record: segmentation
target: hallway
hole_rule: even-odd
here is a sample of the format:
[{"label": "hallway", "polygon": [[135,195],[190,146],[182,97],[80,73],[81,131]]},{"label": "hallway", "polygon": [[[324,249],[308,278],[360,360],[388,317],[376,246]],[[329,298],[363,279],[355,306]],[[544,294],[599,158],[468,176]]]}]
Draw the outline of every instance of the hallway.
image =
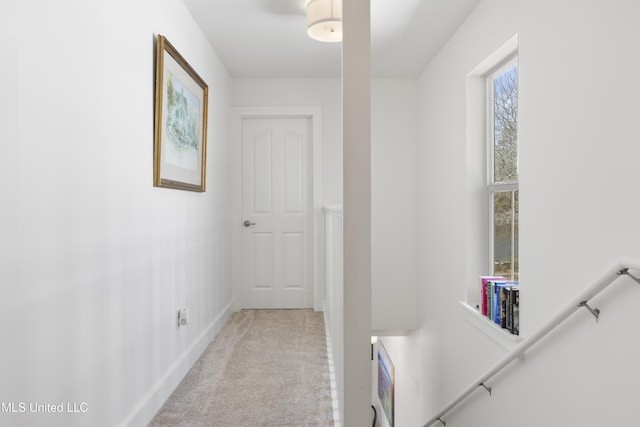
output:
[{"label": "hallway", "polygon": [[329,426],[333,425],[333,412],[323,313],[310,310],[244,310],[233,314],[223,328],[153,419],[149,426],[165,426]]}]

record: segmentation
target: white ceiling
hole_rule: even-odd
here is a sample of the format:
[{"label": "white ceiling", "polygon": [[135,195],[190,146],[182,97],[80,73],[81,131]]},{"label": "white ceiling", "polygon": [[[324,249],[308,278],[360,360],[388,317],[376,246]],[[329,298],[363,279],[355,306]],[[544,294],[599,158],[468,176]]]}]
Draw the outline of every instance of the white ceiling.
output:
[{"label": "white ceiling", "polygon": [[[338,78],[341,72],[341,43],[324,43],[313,40],[306,35],[306,23],[305,8],[307,0],[183,0],[233,78]],[[371,0],[372,76],[382,78],[414,78],[420,75],[429,61],[452,35],[480,0]]]}]

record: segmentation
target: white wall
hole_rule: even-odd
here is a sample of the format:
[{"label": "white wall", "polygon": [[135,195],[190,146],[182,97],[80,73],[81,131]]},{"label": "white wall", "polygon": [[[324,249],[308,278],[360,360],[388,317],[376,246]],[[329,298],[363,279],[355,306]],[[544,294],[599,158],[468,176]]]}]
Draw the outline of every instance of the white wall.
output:
[{"label": "white wall", "polygon": [[416,80],[374,79],[372,85],[372,245],[372,326],[375,334],[405,333],[419,326],[418,315],[417,284],[418,218],[416,193],[418,188],[417,171],[418,89]]},{"label": "white wall", "polygon": [[[2,257],[0,311],[3,322],[0,358],[0,403],[25,403],[27,413],[0,413],[0,425],[86,426],[145,425],[224,322],[230,305],[227,153],[230,78],[180,0],[91,2],[64,0],[60,2],[34,1],[20,3],[7,17],[4,4],[1,16],[16,25],[2,25],[3,57],[0,104],[2,108],[0,244]],[[208,83],[210,96],[206,194],[153,188],[154,36],[163,33]],[[29,413],[29,404],[86,403],[87,413]],[[191,325],[177,329],[175,315],[177,307],[191,308]]]},{"label": "white wall", "polygon": [[[417,242],[416,225],[417,217],[415,192],[417,187],[416,172],[417,110],[417,82],[413,80],[373,79],[372,84],[372,276],[373,285],[372,304],[372,329],[395,332],[405,332],[417,326]],[[322,127],[323,195],[325,206],[342,202],[342,124],[341,83],[339,79],[233,79],[233,104],[239,106],[322,106]]]},{"label": "white wall", "polygon": [[[499,359],[507,351],[468,322],[458,302],[466,298],[467,226],[466,75],[517,31],[519,38],[520,88],[520,198],[521,335],[530,335],[574,296],[622,256],[639,256],[640,229],[636,226],[640,205],[638,194],[640,146],[635,135],[639,107],[640,37],[640,3],[631,0],[543,1],[486,0],[481,3],[420,77],[420,131],[419,162],[420,280],[422,327],[409,336],[384,341],[399,373],[397,388],[397,425],[420,425]],[[639,392],[635,377],[640,346],[630,339],[640,318],[635,309],[639,290],[627,280],[593,302],[607,315],[596,324],[590,314],[581,312],[560,331],[532,350],[515,370],[492,381],[493,397],[480,390],[468,407],[450,416],[446,426],[631,425],[640,417],[640,409],[630,400]]]}]

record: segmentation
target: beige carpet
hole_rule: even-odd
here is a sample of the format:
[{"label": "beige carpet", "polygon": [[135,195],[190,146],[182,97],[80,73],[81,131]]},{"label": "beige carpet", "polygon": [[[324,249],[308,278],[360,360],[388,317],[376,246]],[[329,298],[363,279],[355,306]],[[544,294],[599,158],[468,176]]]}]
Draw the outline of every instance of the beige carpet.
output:
[{"label": "beige carpet", "polygon": [[333,414],[323,314],[307,310],[244,310],[233,315],[163,406],[149,425],[154,426],[210,426],[233,427],[268,426],[333,426]]}]

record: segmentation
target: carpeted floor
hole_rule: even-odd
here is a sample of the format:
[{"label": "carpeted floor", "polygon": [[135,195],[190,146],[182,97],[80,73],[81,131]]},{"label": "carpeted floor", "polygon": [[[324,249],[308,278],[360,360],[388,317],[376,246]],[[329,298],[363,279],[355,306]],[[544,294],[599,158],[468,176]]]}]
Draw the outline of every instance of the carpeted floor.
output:
[{"label": "carpeted floor", "polygon": [[244,310],[233,315],[153,419],[149,426],[218,426],[222,427],[333,426],[333,410],[323,314],[309,310]]}]

